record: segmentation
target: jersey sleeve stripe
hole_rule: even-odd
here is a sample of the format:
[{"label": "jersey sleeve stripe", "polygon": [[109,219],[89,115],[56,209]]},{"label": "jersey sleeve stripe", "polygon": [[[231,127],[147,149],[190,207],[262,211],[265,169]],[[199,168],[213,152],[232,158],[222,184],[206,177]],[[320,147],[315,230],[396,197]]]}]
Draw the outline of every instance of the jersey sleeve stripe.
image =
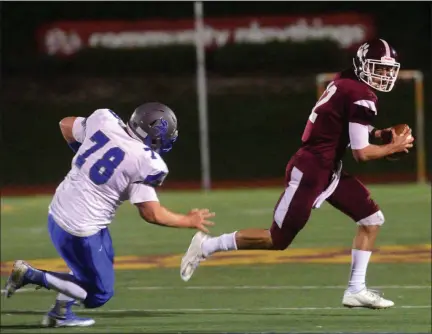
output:
[{"label": "jersey sleeve stripe", "polygon": [[377,110],[374,102],[369,100],[357,100],[359,101],[355,101],[354,104],[362,106],[367,108],[371,110],[375,113],[375,115],[377,114]]},{"label": "jersey sleeve stripe", "polygon": [[318,114],[313,111],[312,111],[309,117],[309,120],[313,123],[315,123],[316,119],[318,115]]}]

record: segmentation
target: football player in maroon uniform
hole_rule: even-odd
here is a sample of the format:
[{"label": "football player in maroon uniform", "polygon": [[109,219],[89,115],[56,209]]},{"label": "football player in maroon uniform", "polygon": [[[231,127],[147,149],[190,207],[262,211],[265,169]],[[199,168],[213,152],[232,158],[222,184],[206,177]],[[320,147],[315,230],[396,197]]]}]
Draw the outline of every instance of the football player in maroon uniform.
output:
[{"label": "football player in maroon uniform", "polygon": [[[397,152],[407,152],[414,144],[409,127],[400,136],[396,135],[393,129],[379,130],[373,128],[372,124],[377,113],[377,97],[373,90],[385,92],[391,91],[397,78],[400,65],[395,51],[385,40],[377,39],[365,43],[360,46],[353,60],[353,67],[338,74],[328,86],[312,110],[303,133],[301,146],[288,163],[286,170],[286,186],[275,206],[272,226],[268,229],[246,229],[215,237],[199,232],[194,236],[181,264],[181,276],[184,281],[189,280],[199,263],[215,252],[247,249],[280,250],[286,249],[307,222],[313,208],[317,208],[325,201],[351,218],[358,226],[352,247],[352,261],[350,279],[342,301],[345,307],[386,308],[395,305],[392,301],[385,299],[376,291],[367,289],[365,283],[366,271],[377,234],[384,221],[383,213],[371,197],[366,187],[356,178],[343,170],[341,161],[349,145],[355,159],[360,162],[383,158]],[[393,137],[390,143],[382,145],[369,144],[369,135],[379,139],[384,131],[393,131]]]}]

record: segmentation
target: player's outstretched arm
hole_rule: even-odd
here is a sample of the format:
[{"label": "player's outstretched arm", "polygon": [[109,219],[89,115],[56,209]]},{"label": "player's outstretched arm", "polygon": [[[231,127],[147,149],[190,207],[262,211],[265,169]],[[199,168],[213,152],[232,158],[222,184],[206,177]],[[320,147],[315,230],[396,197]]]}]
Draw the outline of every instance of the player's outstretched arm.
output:
[{"label": "player's outstretched arm", "polygon": [[141,217],[146,221],[150,223],[169,227],[184,228],[193,228],[208,233],[207,226],[214,226],[213,222],[206,220],[215,216],[215,213],[211,212],[207,209],[193,209],[186,215],[175,213],[162,206],[158,201],[147,201],[149,202],[135,203],[138,209]]}]

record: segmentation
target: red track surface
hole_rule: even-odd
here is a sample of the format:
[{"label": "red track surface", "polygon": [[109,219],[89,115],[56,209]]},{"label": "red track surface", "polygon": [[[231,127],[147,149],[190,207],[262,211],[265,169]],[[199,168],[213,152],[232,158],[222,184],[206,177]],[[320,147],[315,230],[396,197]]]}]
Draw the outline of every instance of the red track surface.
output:
[{"label": "red track surface", "polygon": [[[267,179],[237,180],[213,181],[212,186],[213,189],[225,189],[248,188],[271,187],[284,187],[284,182],[282,178],[278,178],[276,179]],[[53,194],[57,186],[56,184],[48,184],[44,185],[18,186],[9,186],[1,188],[1,196],[19,196],[45,194]],[[381,174],[379,175],[370,175],[358,176],[365,184],[381,183],[400,183],[415,182],[415,174]],[[161,190],[195,190],[200,189],[200,181],[195,180],[189,181],[171,181],[167,180]],[[429,174],[429,181],[432,181],[432,174]]]}]

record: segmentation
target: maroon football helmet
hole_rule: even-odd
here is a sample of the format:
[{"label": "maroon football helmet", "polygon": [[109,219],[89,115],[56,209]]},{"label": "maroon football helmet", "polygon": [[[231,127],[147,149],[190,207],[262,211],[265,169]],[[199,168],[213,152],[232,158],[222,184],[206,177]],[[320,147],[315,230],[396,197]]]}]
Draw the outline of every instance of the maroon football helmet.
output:
[{"label": "maroon football helmet", "polygon": [[400,63],[397,62],[398,58],[396,51],[383,39],[376,39],[364,43],[359,48],[353,60],[354,70],[359,79],[378,91],[387,92],[391,91],[397,78],[400,66]]}]

